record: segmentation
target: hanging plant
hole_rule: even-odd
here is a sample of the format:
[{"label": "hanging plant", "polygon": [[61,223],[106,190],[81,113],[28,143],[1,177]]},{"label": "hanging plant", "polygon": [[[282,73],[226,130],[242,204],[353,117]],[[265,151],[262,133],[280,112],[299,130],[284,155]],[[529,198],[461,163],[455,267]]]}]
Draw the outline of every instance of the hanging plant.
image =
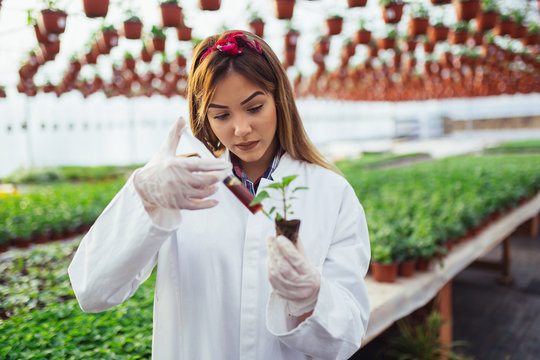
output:
[{"label": "hanging plant", "polygon": [[199,7],[201,10],[208,11],[216,11],[220,9],[221,1],[222,0],[199,0]]},{"label": "hanging plant", "polygon": [[454,0],[453,3],[456,12],[457,20],[460,21],[468,21],[475,18],[480,9],[480,0]]},{"label": "hanging plant", "polygon": [[315,52],[324,56],[328,55],[330,50],[330,38],[327,36],[320,36],[317,41],[315,45]]},{"label": "hanging plant", "polygon": [[328,35],[336,35],[341,33],[343,25],[343,17],[340,15],[334,14],[336,15],[332,15],[325,20],[326,27],[328,31]]},{"label": "hanging plant", "polygon": [[348,4],[348,7],[351,8],[358,7],[362,7],[366,6],[367,0],[347,0]]},{"label": "hanging plant", "polygon": [[355,42],[358,44],[362,44],[366,45],[370,43],[371,37],[371,31],[368,30],[365,25],[366,21],[364,18],[361,18],[359,24],[359,29],[356,31],[355,36]]},{"label": "hanging plant", "polygon": [[124,54],[123,66],[125,70],[135,71],[136,61],[133,56],[129,51],[127,51]]},{"label": "hanging plant", "polygon": [[65,12],[57,8],[56,7],[57,0],[43,0],[44,4],[46,8],[40,12],[40,15],[38,19],[38,24],[42,33],[62,34],[65,30],[67,15]]},{"label": "hanging plant", "polygon": [[514,23],[513,19],[511,18],[509,14],[500,12],[499,16],[499,20],[494,29],[495,34],[499,36],[503,36],[508,35],[513,31]]},{"label": "hanging plant", "polygon": [[286,50],[288,48],[292,48],[296,49],[298,38],[300,34],[298,30],[294,28],[291,22],[290,21],[287,25],[287,31],[285,35],[284,36],[285,46]]},{"label": "hanging plant", "polygon": [[83,8],[85,13],[87,17],[91,18],[104,17],[107,15],[109,6],[109,0],[83,0]]},{"label": "hanging plant", "polygon": [[123,33],[125,38],[134,40],[136,39],[140,39],[142,31],[143,25],[139,17],[128,11],[128,17],[123,23]]},{"label": "hanging plant", "polygon": [[386,50],[387,49],[391,49],[395,48],[396,43],[397,31],[395,27],[396,26],[392,26],[388,28],[387,29],[386,34],[384,37],[377,39],[377,48],[380,49]]},{"label": "hanging plant", "polygon": [[251,11],[248,6],[248,11],[250,11],[249,24],[250,31],[256,35],[262,38],[264,35],[264,31],[265,23],[261,16],[255,11]]},{"label": "hanging plant", "polygon": [[179,41],[190,41],[192,38],[192,28],[185,25],[184,21],[182,20],[181,19],[181,23],[177,28],[177,36]]},{"label": "hanging plant", "polygon": [[118,34],[116,30],[113,25],[103,25],[100,30],[97,37],[97,43],[98,49],[101,54],[109,54],[112,48],[118,45]]},{"label": "hanging plant", "polygon": [[142,46],[140,57],[142,61],[148,63],[152,61],[153,56],[153,52],[148,50],[148,49],[145,43],[143,41]]},{"label": "hanging plant", "polygon": [[178,27],[182,20],[182,8],[178,4],[178,0],[166,0],[161,2],[160,7],[161,16],[163,27]]},{"label": "hanging plant", "polygon": [[275,8],[275,14],[276,18],[281,19],[291,19],[293,15],[294,11],[295,4],[295,0],[274,0]]},{"label": "hanging plant", "polygon": [[448,36],[449,28],[445,26],[441,19],[436,19],[434,23],[428,27],[427,36],[430,42],[434,44],[437,42],[447,40]]},{"label": "hanging plant", "polygon": [[431,0],[431,3],[434,5],[441,5],[450,4],[451,2],[451,0]]},{"label": "hanging plant", "polygon": [[476,22],[476,31],[485,31],[490,30],[494,28],[497,22],[499,13],[499,9],[497,3],[493,0],[482,0],[480,10],[475,18]]},{"label": "hanging plant", "polygon": [[163,30],[154,25],[151,29],[151,42],[152,48],[155,53],[155,51],[164,52],[165,48],[166,36]]},{"label": "hanging plant", "polygon": [[186,56],[185,58],[184,54],[180,51],[177,51],[176,54],[176,65],[180,68],[185,68],[187,64]]},{"label": "hanging plant", "polygon": [[424,35],[427,33],[427,29],[429,25],[429,14],[425,6],[421,3],[414,3],[410,6],[412,6],[411,17],[408,24],[409,30],[409,35],[414,38],[419,35]]},{"label": "hanging plant", "polygon": [[526,16],[525,10],[515,8],[510,15],[514,22],[514,26],[511,30],[510,32],[510,36],[515,39],[519,39],[525,37],[527,33],[527,29],[524,24],[525,20],[525,14]]},{"label": "hanging plant", "polygon": [[404,3],[400,0],[379,0],[379,4],[382,8],[383,12],[383,18],[386,24],[395,24],[400,21],[403,14],[403,9]]},{"label": "hanging plant", "polygon": [[449,34],[449,41],[453,44],[463,44],[467,41],[469,30],[469,26],[468,22],[459,22],[454,25],[452,30]]}]

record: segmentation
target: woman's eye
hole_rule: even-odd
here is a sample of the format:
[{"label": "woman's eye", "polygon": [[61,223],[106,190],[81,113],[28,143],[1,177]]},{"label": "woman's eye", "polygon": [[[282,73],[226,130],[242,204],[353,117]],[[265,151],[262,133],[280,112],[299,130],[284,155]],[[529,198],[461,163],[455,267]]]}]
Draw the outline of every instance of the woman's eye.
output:
[{"label": "woman's eye", "polygon": [[222,114],[213,116],[214,119],[219,120],[225,120],[228,116],[230,114],[224,113],[226,114]]},{"label": "woman's eye", "polygon": [[260,111],[263,107],[263,105],[259,105],[248,109],[249,112],[252,113],[256,113]]}]

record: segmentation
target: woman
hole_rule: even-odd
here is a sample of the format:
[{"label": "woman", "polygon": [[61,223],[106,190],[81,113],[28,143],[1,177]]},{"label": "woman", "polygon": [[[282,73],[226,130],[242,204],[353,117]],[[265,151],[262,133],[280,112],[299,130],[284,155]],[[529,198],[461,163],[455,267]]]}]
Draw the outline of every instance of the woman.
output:
[{"label": "woman", "polygon": [[[190,126],[194,134],[218,159],[176,157],[176,150],[184,147],[181,135],[184,122],[180,119],[173,127],[162,150],[145,166],[137,170],[105,210],[82,241],[69,269],[72,285],[82,309],[91,312],[103,311],[125,301],[149,275],[157,263],[154,312],[153,359],[304,359],[308,358],[347,359],[358,349],[366,330],[369,306],[364,280],[369,261],[369,242],[364,212],[353,190],[343,177],[335,173],[310,142],[304,130],[285,71],[274,53],[263,40],[247,32],[228,32],[206,39],[195,48],[189,81]],[[296,217],[303,221],[296,246],[283,237],[275,237],[274,223],[261,214],[252,215],[219,180],[221,174],[232,166],[235,174],[252,193],[288,175],[298,175],[294,186],[305,186],[310,189],[299,193],[292,207]]]}]

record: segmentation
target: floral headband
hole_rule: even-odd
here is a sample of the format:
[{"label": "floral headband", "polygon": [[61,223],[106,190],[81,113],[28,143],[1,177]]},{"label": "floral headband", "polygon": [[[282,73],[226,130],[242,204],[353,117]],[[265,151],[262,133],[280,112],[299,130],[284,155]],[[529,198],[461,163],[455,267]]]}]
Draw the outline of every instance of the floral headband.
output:
[{"label": "floral headband", "polygon": [[212,51],[217,50],[230,55],[235,55],[235,56],[243,54],[243,50],[240,45],[246,46],[256,51],[260,54],[262,54],[262,49],[259,43],[255,39],[250,36],[246,35],[243,32],[239,31],[230,34],[223,39],[218,40],[214,46],[209,48],[203,55],[199,61],[199,65]]}]

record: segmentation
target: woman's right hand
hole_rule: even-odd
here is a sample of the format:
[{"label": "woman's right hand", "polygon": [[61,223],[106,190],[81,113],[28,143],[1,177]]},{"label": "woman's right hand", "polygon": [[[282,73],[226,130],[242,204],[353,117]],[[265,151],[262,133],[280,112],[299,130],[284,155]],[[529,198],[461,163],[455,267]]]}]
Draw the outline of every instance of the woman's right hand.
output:
[{"label": "woman's right hand", "polygon": [[181,130],[185,125],[185,121],[180,117],[171,129],[163,146],[146,165],[135,172],[133,179],[136,190],[142,199],[146,210],[156,224],[166,227],[176,226],[180,219],[180,209],[187,209],[193,210],[210,208],[217,205],[217,201],[212,199],[205,199],[217,191],[216,183],[221,180],[220,173],[224,175],[231,165],[227,161],[216,159],[204,159],[196,157],[176,157],[176,149],[180,140]]}]

